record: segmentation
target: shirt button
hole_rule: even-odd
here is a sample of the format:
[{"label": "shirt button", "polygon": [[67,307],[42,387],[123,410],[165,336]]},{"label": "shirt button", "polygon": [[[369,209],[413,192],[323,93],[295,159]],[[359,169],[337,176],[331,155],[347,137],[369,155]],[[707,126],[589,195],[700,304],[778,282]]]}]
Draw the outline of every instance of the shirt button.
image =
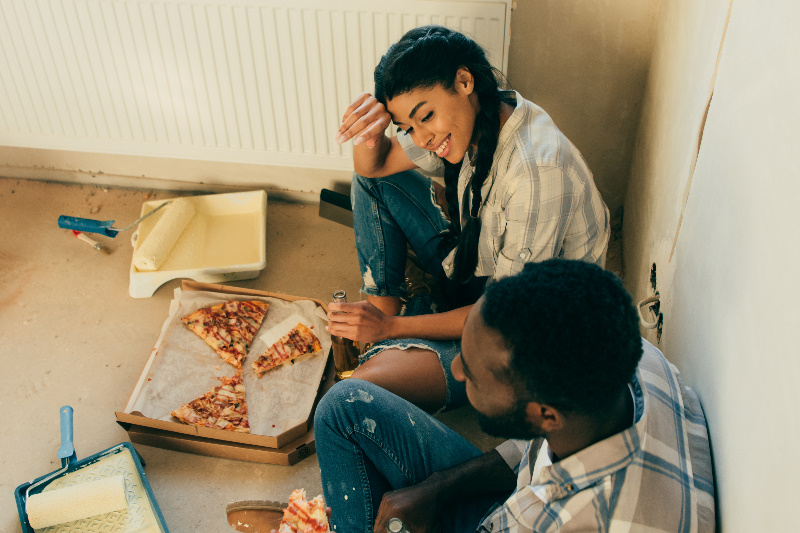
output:
[{"label": "shirt button", "polygon": [[528,256],[528,252],[523,252],[525,251],[522,252],[521,251],[519,255],[521,259],[526,259]]},{"label": "shirt button", "polygon": [[574,486],[570,483],[568,483],[565,485],[565,489],[569,492],[571,492],[574,490]]}]

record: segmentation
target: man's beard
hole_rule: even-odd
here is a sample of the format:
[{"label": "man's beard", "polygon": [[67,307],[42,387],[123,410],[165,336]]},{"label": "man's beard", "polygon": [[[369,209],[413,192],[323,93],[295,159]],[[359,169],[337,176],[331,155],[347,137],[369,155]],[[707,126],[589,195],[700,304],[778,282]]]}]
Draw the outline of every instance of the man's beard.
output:
[{"label": "man's beard", "polygon": [[478,421],[480,426],[483,431],[493,436],[510,439],[520,439],[529,440],[543,436],[538,428],[534,428],[526,419],[526,408],[528,401],[522,400],[518,400],[508,411],[500,415],[490,417],[482,413],[478,412]]}]

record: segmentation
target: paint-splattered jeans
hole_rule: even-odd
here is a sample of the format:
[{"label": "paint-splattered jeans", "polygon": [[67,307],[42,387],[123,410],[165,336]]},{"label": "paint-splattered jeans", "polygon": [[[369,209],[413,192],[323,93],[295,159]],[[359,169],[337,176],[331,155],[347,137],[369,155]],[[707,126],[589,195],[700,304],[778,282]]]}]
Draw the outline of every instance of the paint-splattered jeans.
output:
[{"label": "paint-splattered jeans", "polygon": [[442,263],[444,257],[438,250],[439,235],[447,228],[449,223],[440,207],[436,204],[432,181],[416,171],[409,171],[381,178],[366,178],[354,173],[351,194],[355,235],[359,264],[362,275],[362,292],[367,295],[406,297],[406,283],[405,274],[408,244],[412,248],[427,272],[437,277],[443,274]]},{"label": "paint-splattered jeans", "polygon": [[[331,523],[335,531],[341,533],[372,533],[375,519],[383,496],[386,492],[419,483],[434,473],[462,463],[482,454],[480,450],[445,425],[407,401],[371,383],[356,379],[349,379],[337,383],[321,400],[316,410],[314,421],[315,438],[326,502],[332,509]],[[442,532],[462,533],[476,530],[482,519],[498,502],[505,500],[506,494],[465,500],[454,505],[441,516]]]}]

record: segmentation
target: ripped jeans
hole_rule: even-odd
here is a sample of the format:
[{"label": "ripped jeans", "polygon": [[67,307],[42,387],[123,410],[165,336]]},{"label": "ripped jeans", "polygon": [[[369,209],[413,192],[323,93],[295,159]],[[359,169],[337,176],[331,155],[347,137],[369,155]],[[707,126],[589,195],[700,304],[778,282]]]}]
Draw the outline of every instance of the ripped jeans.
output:
[{"label": "ripped jeans", "polygon": [[[412,248],[426,272],[441,280],[445,278],[442,262],[444,255],[438,250],[439,236],[450,224],[436,200],[432,180],[415,171],[408,171],[381,178],[366,178],[354,173],[351,196],[353,208],[354,226],[359,264],[362,275],[362,293],[377,296],[390,296],[403,298],[407,296],[405,275],[408,245]],[[446,401],[442,411],[458,407],[467,403],[464,385],[452,376],[450,364],[460,351],[460,340],[438,341],[427,339],[389,339],[374,344],[370,350],[361,356],[361,363],[387,349],[423,348],[435,352],[442,366],[446,387]],[[404,315],[417,315],[433,313],[434,306],[440,311],[449,310],[445,302],[434,302],[427,296],[416,296],[407,302],[403,310]]]},{"label": "ripped jeans", "polygon": [[406,284],[405,273],[408,244],[422,263],[424,270],[438,278],[443,276],[442,262],[445,257],[438,251],[439,235],[448,228],[449,223],[441,208],[436,204],[432,180],[415,171],[408,171],[381,178],[366,178],[354,173],[351,194],[355,236],[359,265],[362,275],[362,293],[375,296],[406,297]]},{"label": "ripped jeans", "polygon": [[[332,508],[331,524],[333,531],[340,533],[371,533],[383,495],[389,491],[417,484],[436,472],[455,466],[481,455],[481,451],[445,425],[407,401],[369,382],[351,378],[337,383],[322,398],[316,410],[314,420],[315,444],[321,470],[322,483],[326,504]],[[462,533],[476,530],[485,515],[509,496],[497,494],[471,498],[450,505],[441,517],[442,532]]]}]

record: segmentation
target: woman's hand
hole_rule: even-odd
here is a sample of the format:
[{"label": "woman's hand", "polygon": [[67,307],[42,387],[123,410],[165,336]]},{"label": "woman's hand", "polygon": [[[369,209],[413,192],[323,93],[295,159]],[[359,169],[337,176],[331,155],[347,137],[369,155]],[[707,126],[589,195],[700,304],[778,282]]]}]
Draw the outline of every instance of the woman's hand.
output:
[{"label": "woman's hand", "polygon": [[329,333],[355,341],[368,343],[380,341],[389,338],[393,317],[385,314],[367,300],[354,303],[333,303],[329,304],[328,318],[329,322],[328,329]]},{"label": "woman's hand", "polygon": [[374,533],[383,533],[387,531],[387,525],[392,518],[398,518],[402,520],[406,529],[414,533],[427,533],[435,530],[437,524],[439,509],[432,494],[424,485],[424,483],[385,493],[380,504],[374,528]]},{"label": "woman's hand", "polygon": [[391,124],[391,117],[382,103],[369,93],[365,92],[358,96],[356,100],[346,109],[342,119],[342,124],[336,135],[336,141],[339,145],[355,137],[354,146],[365,143],[367,147],[373,148],[383,136],[386,129]]}]

